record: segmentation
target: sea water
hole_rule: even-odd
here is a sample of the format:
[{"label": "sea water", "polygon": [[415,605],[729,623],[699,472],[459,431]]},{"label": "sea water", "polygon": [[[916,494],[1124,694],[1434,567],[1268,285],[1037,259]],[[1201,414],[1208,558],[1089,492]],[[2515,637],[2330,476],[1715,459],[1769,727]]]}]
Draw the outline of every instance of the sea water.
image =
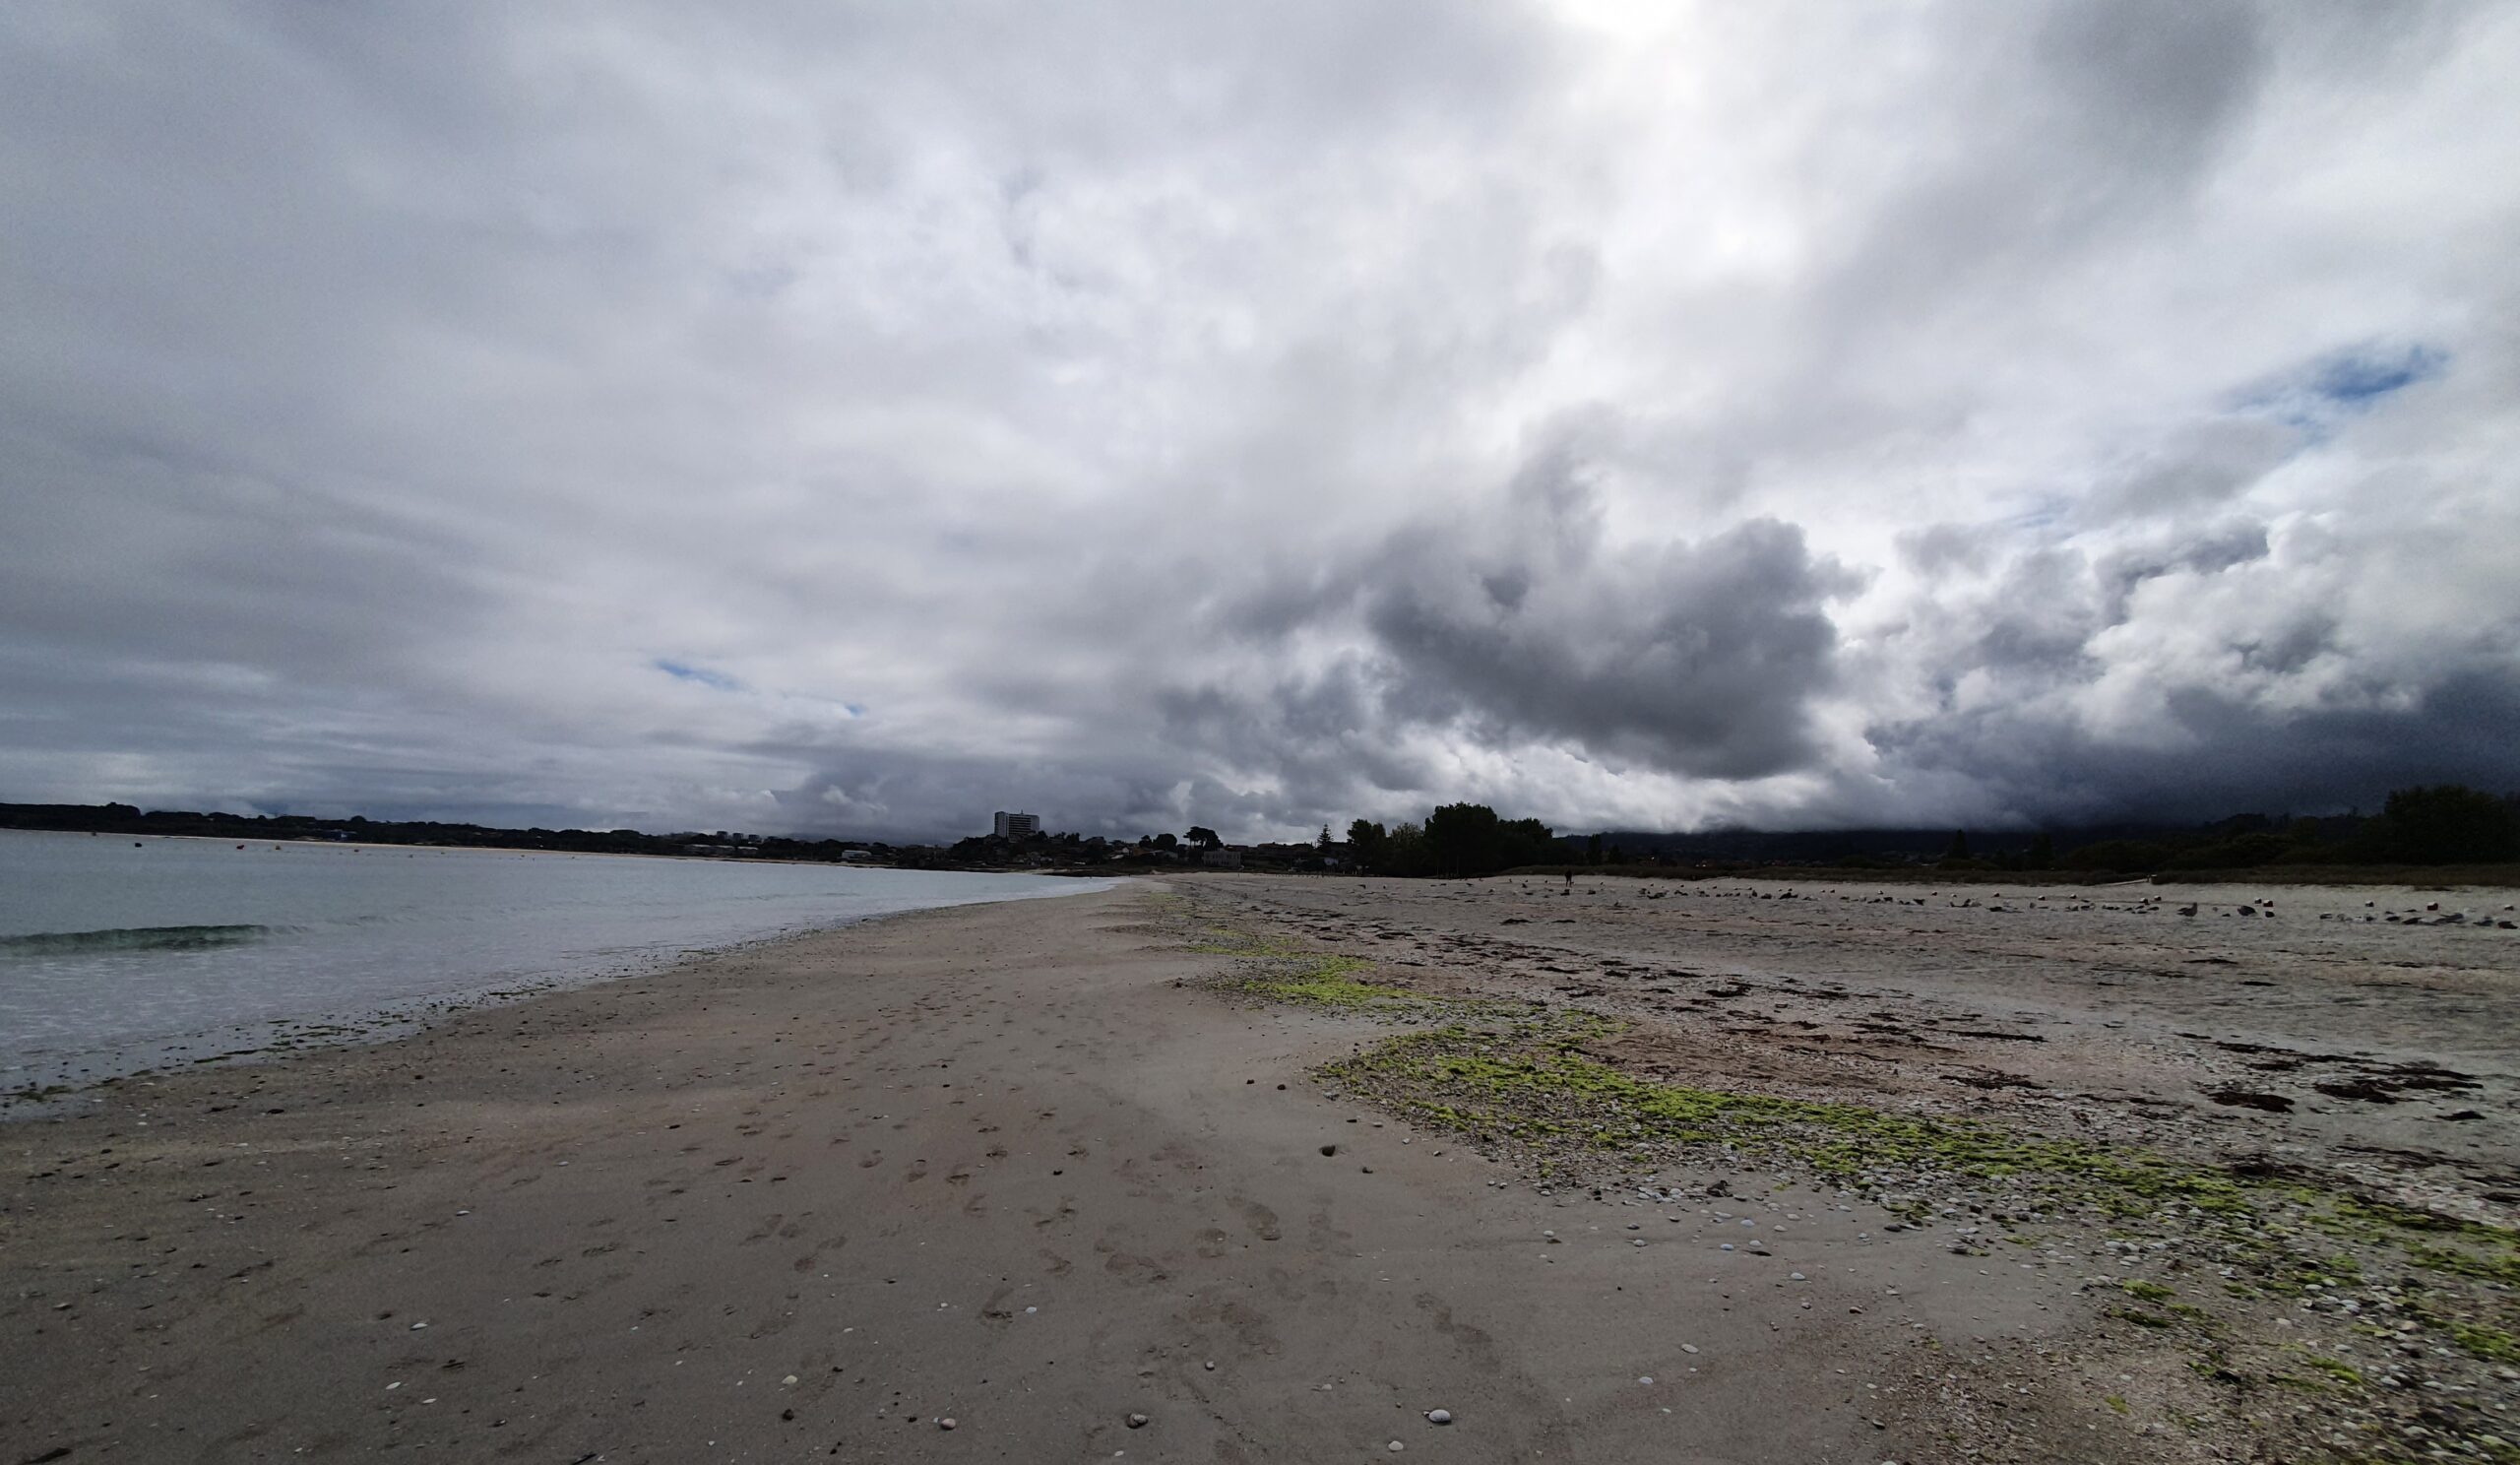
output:
[{"label": "sea water", "polygon": [[553,854],[0,831],[0,1105],[66,1086],[327,1040],[383,1036],[450,1010],[554,987],[654,970],[695,953],[916,909],[1079,893],[1110,882],[1040,876],[891,870],[818,864]]}]

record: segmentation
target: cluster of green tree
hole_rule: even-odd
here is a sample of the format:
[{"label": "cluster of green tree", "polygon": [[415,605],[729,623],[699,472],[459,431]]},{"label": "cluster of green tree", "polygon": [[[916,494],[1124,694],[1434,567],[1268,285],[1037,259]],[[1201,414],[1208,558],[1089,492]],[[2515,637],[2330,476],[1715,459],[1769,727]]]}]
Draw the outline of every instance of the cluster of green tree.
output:
[{"label": "cluster of green tree", "polygon": [[1402,822],[1389,829],[1366,819],[1355,820],[1349,829],[1349,858],[1360,868],[1377,874],[1462,877],[1491,873],[1521,865],[1556,862],[1564,853],[1550,830],[1536,819],[1502,820],[1492,808],[1480,804],[1457,803],[1438,807],[1420,824]]},{"label": "cluster of green tree", "polygon": [[1214,829],[1193,825],[1182,836],[1166,832],[1140,836],[1135,842],[1069,832],[1040,831],[1017,839],[990,834],[972,836],[945,847],[905,849],[901,862],[921,867],[1092,864],[1133,860],[1154,863],[1177,861],[1183,850],[1201,852],[1222,848],[1224,842]]},{"label": "cluster of green tree", "polygon": [[2455,784],[2398,790],[2390,794],[2378,816],[2299,817],[2279,820],[2255,815],[2237,816],[2184,835],[2101,841],[2070,850],[2059,862],[2070,868],[2133,873],[2326,864],[2358,865],[2496,863],[2520,859],[2520,798],[2493,796]]}]

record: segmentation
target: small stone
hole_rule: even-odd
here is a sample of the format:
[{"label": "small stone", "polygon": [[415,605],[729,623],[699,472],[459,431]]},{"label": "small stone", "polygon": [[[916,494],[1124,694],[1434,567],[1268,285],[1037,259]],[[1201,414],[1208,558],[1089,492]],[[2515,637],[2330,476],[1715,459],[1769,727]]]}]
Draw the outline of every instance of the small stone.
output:
[{"label": "small stone", "polygon": [[1387,1446],[1388,1452],[1397,1453],[1404,1451],[1406,1445],[1401,1441],[1396,1439],[1390,1441]]},{"label": "small stone", "polygon": [[798,1375],[790,1374],[785,1376],[782,1381],[783,1385],[791,1386],[799,1382]]},{"label": "small stone", "polygon": [[943,1417],[936,1421],[940,1430],[951,1432],[956,1429],[959,1421],[952,1417]]},{"label": "small stone", "polygon": [[1327,1157],[1336,1155],[1338,1147],[1335,1143],[1320,1146],[1320,1154]]},{"label": "small stone", "polygon": [[1127,1416],[1127,1426],[1131,1429],[1139,1429],[1145,1427],[1149,1422],[1149,1416],[1142,1413],[1133,1413]]},{"label": "small stone", "polygon": [[1642,1375],[1636,1381],[1641,1385],[1650,1385],[1654,1383],[1653,1377],[1649,1375]]},{"label": "small stone", "polygon": [[1217,1364],[1213,1360],[1205,1361],[1204,1369],[1212,1371],[1216,1369]]},{"label": "small stone", "polygon": [[1453,1416],[1446,1410],[1438,1408],[1428,1412],[1426,1417],[1430,1423],[1440,1426],[1451,1424]]}]

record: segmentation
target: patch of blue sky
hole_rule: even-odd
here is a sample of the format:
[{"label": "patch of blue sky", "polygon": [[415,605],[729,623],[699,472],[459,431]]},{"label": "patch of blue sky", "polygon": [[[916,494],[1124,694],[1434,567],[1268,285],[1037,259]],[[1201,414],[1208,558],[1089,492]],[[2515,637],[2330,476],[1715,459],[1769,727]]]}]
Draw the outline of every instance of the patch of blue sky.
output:
[{"label": "patch of blue sky", "polygon": [[2395,353],[2343,351],[2316,364],[2311,388],[2327,400],[2346,405],[2360,405],[2439,375],[2447,364],[2447,352],[2437,348],[2419,344]]},{"label": "patch of blue sky", "polygon": [[743,685],[733,677],[708,669],[666,659],[658,659],[651,663],[654,668],[676,679],[694,683],[721,691],[739,691]]},{"label": "patch of blue sky", "polygon": [[2273,417],[2315,438],[2324,437],[2342,419],[2368,410],[2384,399],[2410,387],[2442,375],[2450,359],[2445,350],[2423,342],[2402,346],[2362,345],[2339,350],[2242,389],[2230,400],[2232,411]]},{"label": "patch of blue sky", "polygon": [[[737,678],[712,669],[672,659],[659,658],[651,662],[652,668],[676,679],[723,692],[747,692],[753,690]],[[788,692],[771,694],[788,700],[843,710],[852,720],[867,717],[869,709],[866,705],[814,694]]]}]

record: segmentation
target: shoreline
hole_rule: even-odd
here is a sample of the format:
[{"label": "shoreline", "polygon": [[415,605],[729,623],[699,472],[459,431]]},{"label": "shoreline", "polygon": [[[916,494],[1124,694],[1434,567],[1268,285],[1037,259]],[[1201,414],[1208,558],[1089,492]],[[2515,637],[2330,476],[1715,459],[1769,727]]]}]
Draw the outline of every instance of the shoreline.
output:
[{"label": "shoreline", "polygon": [[[565,971],[489,973],[468,987],[416,992],[350,1008],[330,1008],[155,1034],[113,1038],[91,1047],[55,1048],[9,1057],[8,1085],[0,1088],[0,1127],[79,1110],[124,1084],[216,1066],[259,1062],[339,1047],[364,1046],[412,1036],[462,1013],[487,1010],[547,994],[671,970],[696,960],[717,958],[928,910],[954,908],[952,903],[811,921],[728,939],[661,942],[649,950],[581,961]],[[46,1077],[71,1065],[115,1067],[125,1061],[141,1061],[141,1066],[88,1076]],[[1085,891],[1049,890],[968,904],[994,904],[1069,897]],[[573,855],[569,852],[517,851],[521,855]],[[914,875],[992,873],[907,871]],[[199,841],[199,836],[162,836],[158,839]],[[227,1046],[223,1051],[198,1052],[196,1048]],[[1124,877],[1104,877],[1109,885],[1126,884]],[[411,847],[372,846],[355,848],[385,850]],[[602,858],[631,859],[662,858],[631,855]],[[75,832],[30,831],[75,837]],[[868,866],[836,865],[862,872]]]},{"label": "shoreline", "polygon": [[[414,1038],[455,1017],[527,1002],[542,996],[664,972],[699,961],[718,960],[857,926],[944,908],[924,907],[846,919],[833,924],[775,932],[717,945],[658,954],[640,969],[596,971],[533,980],[530,985],[476,992],[412,998],[427,1010],[410,1013],[388,1005],[346,1017],[329,1014],[308,1018],[274,1018],[261,1024],[275,1041],[252,1048],[183,1059],[178,1066],[145,1068],[73,1083],[0,1089],[0,1139],[11,1124],[64,1116],[103,1102],[110,1092],[127,1085],[208,1070],[246,1067],[315,1055],[334,1050],[371,1047]],[[242,1031],[231,1027],[180,1033],[162,1041],[206,1039]],[[311,1042],[292,1034],[315,1033]]]}]

